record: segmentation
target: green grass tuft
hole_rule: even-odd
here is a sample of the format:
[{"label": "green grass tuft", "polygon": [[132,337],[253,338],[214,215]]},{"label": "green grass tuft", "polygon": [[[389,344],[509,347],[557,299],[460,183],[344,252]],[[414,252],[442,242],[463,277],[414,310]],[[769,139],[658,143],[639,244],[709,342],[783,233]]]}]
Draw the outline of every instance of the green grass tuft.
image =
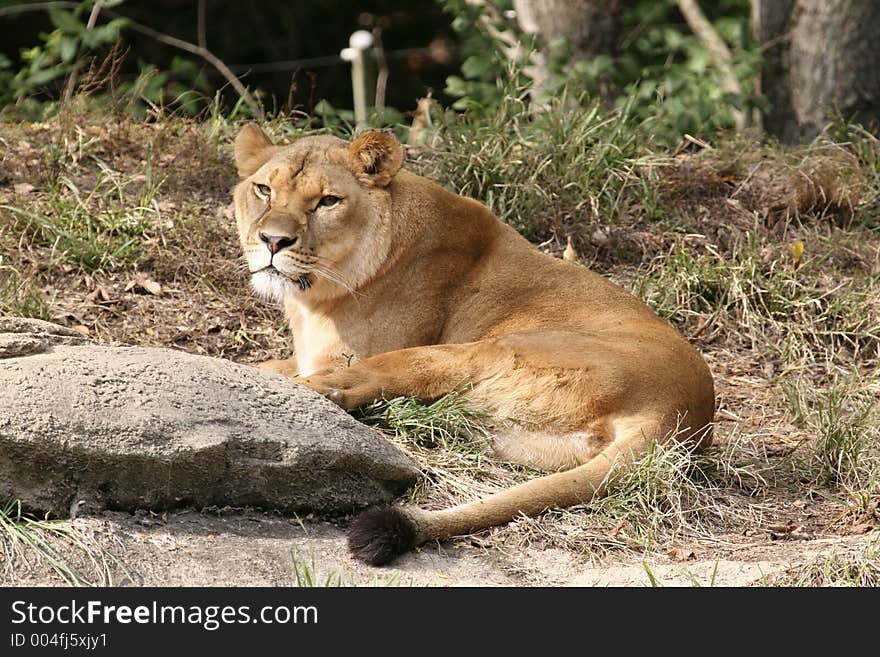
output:
[{"label": "green grass tuft", "polygon": [[711,248],[699,251],[677,244],[649,265],[635,281],[634,293],[648,303],[656,312],[686,333],[700,333],[706,341],[723,332],[729,343],[761,353],[779,356],[789,361],[813,360],[848,361],[839,351],[844,347],[868,357],[880,352],[880,327],[872,313],[864,311],[880,292],[880,278],[868,276],[859,279],[842,277],[832,286],[821,272],[813,273],[807,265],[796,271],[788,254],[775,257],[759,248],[757,235],[752,235],[725,255]]},{"label": "green grass tuft", "polygon": [[505,93],[497,112],[482,122],[448,113],[441,119],[433,150],[422,172],[463,195],[480,200],[504,221],[532,240],[543,240],[555,234],[578,234],[597,223],[613,222],[619,214],[629,191],[644,191],[641,170],[652,159],[638,146],[638,137],[625,111],[607,111],[594,101],[575,102],[567,97],[558,98],[547,111],[534,116],[523,89]]},{"label": "green grass tuft", "polygon": [[[399,573],[387,574],[378,574],[369,580],[359,581],[354,574],[343,569],[338,569],[325,574],[319,574],[313,556],[307,560],[292,549],[291,554],[295,579],[295,586],[302,588],[322,588],[367,587],[388,587],[405,585]],[[413,584],[410,580],[409,585]]]},{"label": "green grass tuft", "polygon": [[0,315],[8,315],[40,319],[48,321],[53,318],[53,313],[49,304],[35,287],[30,279],[24,277],[12,267],[4,264],[4,255],[0,252]]},{"label": "green grass tuft", "polygon": [[113,573],[122,567],[118,559],[101,546],[90,533],[78,529],[72,521],[48,520],[38,520],[23,512],[20,501],[11,501],[0,506],[0,553],[3,557],[5,582],[14,582],[20,570],[33,570],[39,567],[47,567],[70,586],[112,586],[115,582]]},{"label": "green grass tuft", "polygon": [[62,262],[80,266],[89,271],[134,264],[142,258],[144,243],[161,216],[156,199],[162,183],[153,179],[149,164],[143,176],[122,175],[99,161],[95,184],[89,188],[82,187],[72,178],[61,175],[36,201],[29,199],[20,205],[0,205],[0,217],[9,223],[10,232],[23,237],[33,246],[51,249],[52,255]]},{"label": "green grass tuft", "polygon": [[627,540],[646,549],[676,540],[683,536],[705,535],[734,519],[731,506],[721,502],[733,494],[749,495],[768,486],[763,472],[769,469],[766,460],[745,445],[734,440],[717,447],[696,451],[687,444],[672,442],[650,445],[646,456],[622,473],[607,496],[595,498],[584,509],[596,515],[601,524],[618,528]]},{"label": "green grass tuft", "polygon": [[880,497],[880,417],[878,413],[877,396],[880,383],[877,379],[852,374],[838,377],[828,382],[825,388],[817,389],[810,381],[797,381],[784,386],[795,422],[808,426],[814,435],[803,471],[812,473],[817,484],[835,487],[843,493],[843,504],[857,515],[870,515],[876,512],[877,501]]},{"label": "green grass tuft", "polygon": [[499,463],[489,456],[487,447],[490,440],[490,428],[487,415],[469,405],[462,392],[457,390],[429,404],[424,404],[415,399],[402,397],[389,400],[379,400],[354,411],[355,418],[382,431],[420,462],[426,477],[411,490],[409,502],[414,503],[430,502],[441,507],[479,498],[520,481],[529,474],[536,475],[522,467]]},{"label": "green grass tuft", "polygon": [[816,559],[809,563],[789,568],[783,573],[766,578],[762,583],[766,585],[784,587],[880,587],[880,535],[859,551],[846,553],[834,552],[827,556]]},{"label": "green grass tuft", "polygon": [[413,398],[400,397],[389,400],[378,400],[353,412],[360,421],[390,433],[404,442],[421,447],[449,449],[470,452],[474,450],[477,443],[488,435],[485,424],[488,418],[486,414],[471,408],[460,392],[452,392],[429,404],[424,404]]}]

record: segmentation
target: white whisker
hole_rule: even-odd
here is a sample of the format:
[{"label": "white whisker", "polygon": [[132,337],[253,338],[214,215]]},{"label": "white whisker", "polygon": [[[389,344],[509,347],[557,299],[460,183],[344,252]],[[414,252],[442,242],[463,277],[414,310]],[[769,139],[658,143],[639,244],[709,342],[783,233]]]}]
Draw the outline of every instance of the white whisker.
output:
[{"label": "white whisker", "polygon": [[335,263],[328,258],[313,253],[293,252],[288,252],[286,255],[297,267],[313,273],[327,280],[340,286],[353,296],[361,296],[354,288],[336,268]]},{"label": "white whisker", "polygon": [[329,268],[329,266],[315,262],[311,266],[314,273],[330,281],[335,283],[344,288],[347,292],[353,296],[360,296],[358,292],[344,279],[340,273]]}]

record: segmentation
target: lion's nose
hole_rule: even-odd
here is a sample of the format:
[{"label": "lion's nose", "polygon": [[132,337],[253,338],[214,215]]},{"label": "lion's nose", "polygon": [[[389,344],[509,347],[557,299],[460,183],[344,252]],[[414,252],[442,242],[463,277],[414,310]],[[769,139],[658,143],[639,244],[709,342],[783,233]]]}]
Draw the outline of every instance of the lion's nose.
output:
[{"label": "lion's nose", "polygon": [[261,232],[259,234],[259,239],[265,243],[272,254],[274,254],[287,247],[293,245],[297,242],[298,238],[293,238],[282,236],[271,235]]}]

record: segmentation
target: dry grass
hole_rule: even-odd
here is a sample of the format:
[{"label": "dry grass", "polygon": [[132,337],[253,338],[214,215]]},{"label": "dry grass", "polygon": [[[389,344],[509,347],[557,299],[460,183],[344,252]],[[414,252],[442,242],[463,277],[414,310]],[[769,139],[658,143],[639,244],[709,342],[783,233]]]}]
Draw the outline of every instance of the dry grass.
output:
[{"label": "dry grass", "polygon": [[827,556],[815,559],[805,564],[794,566],[759,583],[765,585],[787,587],[880,587],[880,534],[864,547],[839,550],[835,549]]},{"label": "dry grass", "polygon": [[[0,190],[0,311],[54,320],[73,327],[95,338],[155,346],[172,346],[196,353],[219,355],[250,362],[266,359],[270,351],[285,347],[277,310],[262,305],[250,294],[238,265],[239,254],[229,207],[229,191],[236,178],[211,126],[180,119],[143,124],[121,115],[109,123],[70,115],[58,122],[35,124],[0,124],[0,139],[6,146],[0,164],[4,173]],[[151,289],[140,284],[145,280],[159,284]]]},{"label": "dry grass", "polygon": [[[541,125],[500,121],[489,126],[446,126],[436,147],[412,150],[419,168],[481,198],[533,236],[548,237],[540,248],[557,254],[570,232],[583,261],[635,291],[700,347],[714,373],[718,398],[716,448],[696,455],[680,448],[658,448],[607,499],[512,522],[470,538],[471,542],[502,550],[507,546],[557,547],[591,558],[627,553],[694,551],[712,557],[735,547],[863,532],[878,523],[877,427],[878,363],[880,356],[880,239],[876,231],[880,191],[880,147],[874,138],[852,128],[841,141],[791,151],[740,142],[686,155],[645,153],[619,122],[586,112],[570,116],[548,116]],[[74,115],[40,124],[0,123],[0,312],[50,319],[100,339],[175,348],[248,362],[287,355],[289,348],[280,312],[255,300],[238,265],[239,254],[229,209],[229,189],[235,180],[229,149],[236,126],[218,116],[200,123],[167,116],[149,123]],[[471,500],[536,474],[493,461],[485,452],[481,422],[452,398],[426,409],[405,401],[364,410],[422,463],[426,477],[410,499],[436,509]],[[268,130],[279,138],[300,135],[298,127],[276,120]],[[796,262],[790,247],[802,241],[804,254]]]},{"label": "dry grass", "polygon": [[398,398],[387,401],[378,401],[355,412],[355,417],[382,430],[403,449],[415,457],[421,466],[424,476],[423,480],[410,491],[409,502],[432,508],[442,508],[476,499],[524,480],[535,473],[525,468],[501,463],[492,458],[488,448],[490,433],[485,416],[468,406],[459,393],[454,392],[430,404],[423,405],[412,399]]},{"label": "dry grass", "polygon": [[[66,584],[73,586],[108,586],[119,585],[129,578],[122,561],[117,555],[121,550],[121,544],[110,533],[100,536],[73,520],[65,521],[36,519],[23,512],[19,504],[10,502],[0,508],[0,559],[3,565],[3,577],[5,582],[15,584],[19,572],[27,572],[36,568],[47,568]],[[114,549],[108,549],[108,542]]]}]

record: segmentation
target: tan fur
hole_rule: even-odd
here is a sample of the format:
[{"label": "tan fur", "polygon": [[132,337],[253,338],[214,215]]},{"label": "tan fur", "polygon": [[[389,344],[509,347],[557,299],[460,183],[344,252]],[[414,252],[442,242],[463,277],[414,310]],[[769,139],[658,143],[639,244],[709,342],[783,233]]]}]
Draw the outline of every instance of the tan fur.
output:
[{"label": "tan fur", "polygon": [[[606,279],[578,265],[545,256],[482,205],[401,168],[403,151],[393,136],[371,130],[350,143],[331,137],[306,137],[286,147],[273,146],[256,126],[246,126],[236,141],[236,161],[243,179],[234,192],[237,223],[256,291],[283,304],[291,326],[296,356],[290,360],[265,362],[264,368],[293,378],[350,409],[379,398],[406,395],[429,400],[463,388],[471,401],[511,427],[497,439],[496,451],[503,458],[546,470],[562,470],[469,504],[437,512],[409,508],[406,513],[416,524],[418,542],[470,532],[508,521],[519,513],[538,514],[546,508],[573,505],[605,490],[616,465],[630,463],[644,453],[648,442],[672,439],[709,443],[714,409],[713,381],[700,354],[640,301]],[[297,241],[272,256],[260,233]],[[321,197],[340,197],[335,207],[319,207]],[[260,198],[254,184],[271,186],[270,198]],[[309,278],[307,290],[296,283],[301,275]],[[271,260],[278,271],[261,271]]]}]

